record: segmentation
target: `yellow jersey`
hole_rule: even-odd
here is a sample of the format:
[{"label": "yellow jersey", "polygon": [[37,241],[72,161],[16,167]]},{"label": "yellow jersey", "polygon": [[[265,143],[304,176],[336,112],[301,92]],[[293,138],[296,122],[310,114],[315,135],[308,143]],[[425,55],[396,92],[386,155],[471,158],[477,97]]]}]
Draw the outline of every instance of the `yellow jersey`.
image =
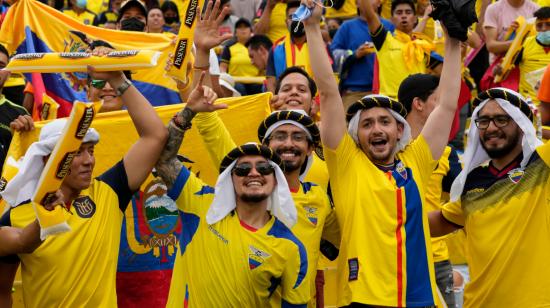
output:
[{"label": "yellow jersey", "polygon": [[353,302],[377,306],[394,306],[421,307],[434,305],[436,294],[436,288],[430,241],[430,233],[424,205],[426,189],[435,166],[430,149],[423,136],[420,136],[397,155],[396,166],[393,171],[382,172],[363,152],[346,133],[335,150],[325,147],[325,154],[337,216],[344,241],[341,242],[338,260],[338,306],[346,306]]},{"label": "yellow jersey", "polygon": [[420,61],[412,61],[409,68],[404,59],[404,50],[408,44],[397,38],[407,36],[407,34],[401,33],[397,30],[394,37],[382,24],[376,33],[371,33],[372,40],[376,48],[376,52],[379,68],[378,78],[380,87],[379,92],[392,98],[397,98],[398,89],[402,81],[411,74],[421,73],[425,73],[429,59],[429,55],[425,55],[424,60]]},{"label": "yellow jersey", "polygon": [[63,11],[64,14],[74,18],[86,25],[92,25],[96,15],[90,12],[86,11],[80,14],[78,14],[74,11],[70,9],[68,9]]},{"label": "yellow jersey", "polygon": [[221,58],[221,62],[227,63],[228,67],[228,73],[232,76],[258,76],[259,72],[258,68],[252,64],[249,56],[247,47],[239,42],[235,42],[235,43],[225,47],[222,53]]},{"label": "yellow jersey", "polygon": [[[449,200],[450,188],[454,180],[458,175],[462,169],[456,152],[452,147],[447,146],[444,151],[442,156],[438,162],[438,165],[431,175],[429,184],[426,189],[426,208],[428,212],[433,211],[440,210],[443,204]],[[432,238],[431,244],[434,262],[449,260],[449,254],[446,242],[446,236],[442,237]]]},{"label": "yellow jersey", "polygon": [[265,307],[276,288],[280,286],[283,304],[305,305],[309,299],[308,258],[304,245],[282,222],[272,216],[266,225],[259,229],[255,230],[241,222],[235,211],[213,225],[206,224],[206,214],[214,196],[214,189],[206,185],[185,167],[181,171],[173,187],[168,194],[177,204],[182,224],[182,231],[172,277],[167,307]]},{"label": "yellow jersey", "polygon": [[333,8],[330,8],[330,7],[326,9],[325,18],[329,18],[350,19],[358,16],[358,10],[357,5],[355,0],[343,0],[345,1],[341,8],[337,10]]},{"label": "yellow jersey", "polygon": [[[48,237],[32,254],[18,254],[21,264],[24,302],[26,307],[117,307],[116,276],[120,237],[123,213],[131,198],[124,166],[122,161],[93,181],[89,189],[82,191],[80,196],[74,200],[65,215],[71,231],[63,234]],[[10,222],[13,227],[23,228],[37,218],[31,204],[27,203],[12,209],[10,213]]]},{"label": "yellow jersey", "polygon": [[[519,92],[525,97],[529,97],[538,106],[539,102],[537,94],[529,80],[528,75],[532,72],[545,68],[550,64],[550,47],[545,47],[539,44],[536,40],[536,36],[531,36],[525,40],[521,54],[518,58],[519,62],[520,77]],[[543,72],[541,72],[539,77],[533,81],[538,81],[542,78]]]},{"label": "yellow jersey", "polygon": [[466,286],[464,292],[464,307],[550,307],[550,293],[548,289],[550,282],[550,268],[547,264],[550,259],[550,169],[550,143],[538,147],[523,171],[519,167],[520,157],[502,170],[497,170],[492,165],[479,167],[471,171],[467,178],[463,193],[459,201],[445,205],[442,212],[444,217],[450,222],[464,227],[466,234],[465,244],[467,252],[466,256],[471,280]]},{"label": "yellow jersey", "polygon": [[[335,247],[339,247],[340,237],[340,231],[338,224],[325,188],[310,182],[302,182],[298,191],[291,191],[291,195],[296,206],[297,210],[298,220],[292,231],[305,246],[310,264],[307,274],[311,284],[311,299],[309,303],[310,306],[314,304],[316,267],[319,256],[321,239],[325,239]],[[198,113],[194,120],[215,165],[219,166],[223,158],[235,145],[225,126],[216,113]],[[317,156],[316,159],[320,160]]]}]

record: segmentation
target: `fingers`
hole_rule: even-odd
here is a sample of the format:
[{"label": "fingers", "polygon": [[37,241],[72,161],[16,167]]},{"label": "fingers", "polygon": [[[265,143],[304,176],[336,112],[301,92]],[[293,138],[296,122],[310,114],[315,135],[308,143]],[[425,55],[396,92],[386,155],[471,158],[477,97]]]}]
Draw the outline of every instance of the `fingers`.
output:
[{"label": "fingers", "polygon": [[213,104],[218,97],[216,93],[212,89],[208,87],[204,87],[204,91],[203,93],[204,97],[206,100],[207,104]]},{"label": "fingers", "polygon": [[[217,25],[221,25],[222,24],[224,19],[229,13],[229,7],[223,7],[223,8],[219,14],[219,16],[217,10],[216,13],[217,15],[214,15],[215,18],[217,16],[216,20],[215,20]],[[219,8],[219,1],[216,1],[216,5],[217,3]]]},{"label": "fingers", "polygon": [[169,53],[168,55],[166,64],[164,69],[166,70],[164,71],[169,71],[172,65],[173,65],[173,61],[174,55],[173,53]]},{"label": "fingers", "polygon": [[198,89],[202,87],[203,87],[203,83],[206,75],[206,72],[204,71],[202,71],[200,76],[199,79],[197,86]]},{"label": "fingers", "polygon": [[220,4],[221,6],[220,0],[216,0],[214,4],[212,12],[210,16],[209,15],[209,20],[212,21],[216,20],[216,23],[218,19],[220,14]]},{"label": "fingers", "polygon": [[226,104],[215,104],[217,105],[213,105],[214,110],[218,110],[227,109],[228,107],[228,105]]},{"label": "fingers", "polygon": [[22,115],[20,116],[10,123],[10,127],[12,130],[17,131],[23,132],[30,131],[34,129],[34,123],[32,119],[33,118],[28,115]]},{"label": "fingers", "polygon": [[64,196],[61,190],[57,190],[55,194],[55,196],[52,202],[50,203],[44,204],[44,207],[49,211],[50,211],[54,210],[56,206],[64,206]]},{"label": "fingers", "polygon": [[209,0],[207,4],[206,10],[205,10],[203,18],[201,20],[207,21],[210,20],[210,17],[212,13],[212,8],[213,4],[212,0]]}]

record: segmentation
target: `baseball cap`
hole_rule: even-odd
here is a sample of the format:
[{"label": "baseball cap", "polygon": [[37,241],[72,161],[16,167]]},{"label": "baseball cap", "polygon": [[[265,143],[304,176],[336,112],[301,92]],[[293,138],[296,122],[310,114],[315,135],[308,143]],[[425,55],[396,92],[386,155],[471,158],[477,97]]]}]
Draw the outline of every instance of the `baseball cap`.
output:
[{"label": "baseball cap", "polygon": [[126,0],[121,3],[121,5],[119,11],[117,22],[121,22],[120,21],[125,11],[132,7],[136,7],[142,11],[143,15],[147,18],[147,9],[145,5],[142,1],[138,0]]}]

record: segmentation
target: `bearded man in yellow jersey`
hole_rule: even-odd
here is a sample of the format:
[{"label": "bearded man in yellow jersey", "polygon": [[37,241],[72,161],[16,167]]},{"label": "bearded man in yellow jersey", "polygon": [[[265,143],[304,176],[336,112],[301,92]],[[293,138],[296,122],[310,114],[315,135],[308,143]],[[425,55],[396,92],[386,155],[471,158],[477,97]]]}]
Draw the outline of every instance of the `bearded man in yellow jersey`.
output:
[{"label": "bearded man in yellow jersey", "polygon": [[391,21],[395,26],[395,30],[393,35],[381,22],[379,17],[374,10],[371,0],[360,0],[359,4],[366,18],[372,40],[375,46],[379,69],[378,78],[380,86],[379,93],[395,99],[401,82],[410,74],[421,73],[425,73],[428,67],[435,68],[440,62],[429,55],[435,48],[432,42],[413,37],[412,32],[417,22],[417,18],[415,12],[415,3],[411,0],[396,0],[392,1],[391,8],[392,16]]},{"label": "bearded man in yellow jersey", "polygon": [[[95,163],[94,150],[100,135],[93,129],[89,130],[70,167],[70,172],[65,178],[60,189],[63,194],[63,203],[67,209],[65,217],[72,231],[59,235],[49,237],[31,254],[22,253],[0,261],[1,293],[8,294],[18,267],[21,262],[24,303],[28,307],[76,307],[80,306],[115,307],[117,303],[115,284],[118,252],[123,215],[131,197],[150,173],[167,138],[167,132],[152,106],[124,76],[122,72],[96,72],[92,68],[87,72],[94,80],[105,80],[113,87],[127,108],[140,137],[120,162],[96,178],[92,178]],[[35,189],[22,190],[17,182],[39,181],[25,173],[18,173],[8,184],[3,193],[4,200],[17,206],[4,215],[0,221],[1,225],[21,228],[33,221],[35,216],[32,204],[26,201],[20,204],[9,200],[29,200]],[[42,150],[26,152],[20,170],[41,170],[44,166],[42,153],[51,153],[64,127],[64,120],[56,120],[43,127],[39,141],[33,143]]]},{"label": "bearded man in yellow jersey", "polygon": [[433,236],[441,236],[462,227],[467,234],[465,245],[468,252],[466,256],[471,278],[464,291],[464,307],[550,307],[550,295],[548,288],[550,281],[550,269],[547,265],[550,255],[549,243],[550,235],[550,143],[543,144],[537,137],[533,123],[534,115],[524,98],[516,92],[502,88],[493,88],[481,93],[473,102],[474,108],[467,147],[463,157],[464,169],[451,186],[451,203],[446,204],[441,211],[429,212],[430,229]]},{"label": "bearded man in yellow jersey", "polygon": [[[406,121],[408,122],[411,128],[411,135],[412,139],[416,139],[420,134],[430,115],[437,106],[439,94],[437,90],[439,83],[439,78],[428,74],[415,74],[409,76],[401,83],[398,94],[399,100],[405,107],[407,111]],[[450,146],[447,146],[437,164],[437,166],[433,172],[426,190],[426,206],[428,211],[439,210],[444,203],[449,200],[450,187],[452,183],[461,170],[461,167],[456,150]],[[448,249],[444,238],[437,238],[433,237],[431,241],[436,281],[438,287],[448,307],[455,307],[455,296],[453,290],[453,270],[450,262]]]},{"label": "bearded man in yellow jersey", "polygon": [[304,307],[309,299],[308,255],[303,244],[290,230],[298,220],[297,211],[281,168],[284,164],[279,156],[268,147],[255,143],[246,144],[230,151],[221,161],[220,172],[215,189],[204,184],[179,162],[176,156],[186,130],[191,127],[191,121],[197,112],[203,112],[226,107],[222,105],[213,105],[216,95],[211,89],[202,85],[203,73],[185,108],[169,123],[169,139],[156,168],[170,190],[168,195],[176,201],[182,222],[182,234],[173,272],[167,307],[267,307],[275,290],[280,286],[281,305]]},{"label": "bearded man in yellow jersey", "polygon": [[314,75],[321,99],[321,133],[336,212],[342,235],[338,267],[338,306],[356,306],[423,307],[436,305],[436,290],[431,253],[427,216],[424,210],[426,188],[436,163],[446,146],[459,95],[460,75],[460,42],[452,38],[446,37],[446,56],[439,91],[446,94],[439,96],[439,103],[427,120],[419,136],[410,143],[410,128],[405,119],[406,111],[401,103],[381,95],[367,96],[349,107],[347,117],[350,123],[346,126],[346,116],[336,82],[331,73],[331,65],[326,59],[320,28],[321,10],[309,0],[304,3],[313,10],[312,16],[304,21]]}]

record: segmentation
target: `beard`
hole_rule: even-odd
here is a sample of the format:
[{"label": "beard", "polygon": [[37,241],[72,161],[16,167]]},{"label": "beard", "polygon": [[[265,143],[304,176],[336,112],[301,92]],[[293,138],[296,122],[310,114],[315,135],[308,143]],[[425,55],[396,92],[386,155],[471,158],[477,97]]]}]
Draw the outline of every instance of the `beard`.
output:
[{"label": "beard", "polygon": [[243,202],[250,203],[257,203],[261,202],[265,200],[269,197],[269,195],[259,193],[261,194],[244,194],[240,196],[240,198]]},{"label": "beard", "polygon": [[[302,166],[305,161],[299,162],[301,161],[293,161],[285,160],[283,159],[284,164],[285,168],[285,172],[291,172],[301,168]],[[294,155],[298,157],[302,155],[301,151],[295,148],[287,149],[289,148],[281,148],[274,151],[281,157],[282,157],[282,153],[290,151],[292,151]]]},{"label": "beard", "polygon": [[[488,155],[492,159],[496,159],[501,158],[510,153],[516,146],[520,140],[520,134],[516,131],[513,135],[507,136],[502,132],[498,132],[496,136],[507,138],[508,142],[499,148],[487,148],[484,141],[488,136],[484,136],[481,143],[482,146]],[[495,135],[493,134],[489,136]]]}]

